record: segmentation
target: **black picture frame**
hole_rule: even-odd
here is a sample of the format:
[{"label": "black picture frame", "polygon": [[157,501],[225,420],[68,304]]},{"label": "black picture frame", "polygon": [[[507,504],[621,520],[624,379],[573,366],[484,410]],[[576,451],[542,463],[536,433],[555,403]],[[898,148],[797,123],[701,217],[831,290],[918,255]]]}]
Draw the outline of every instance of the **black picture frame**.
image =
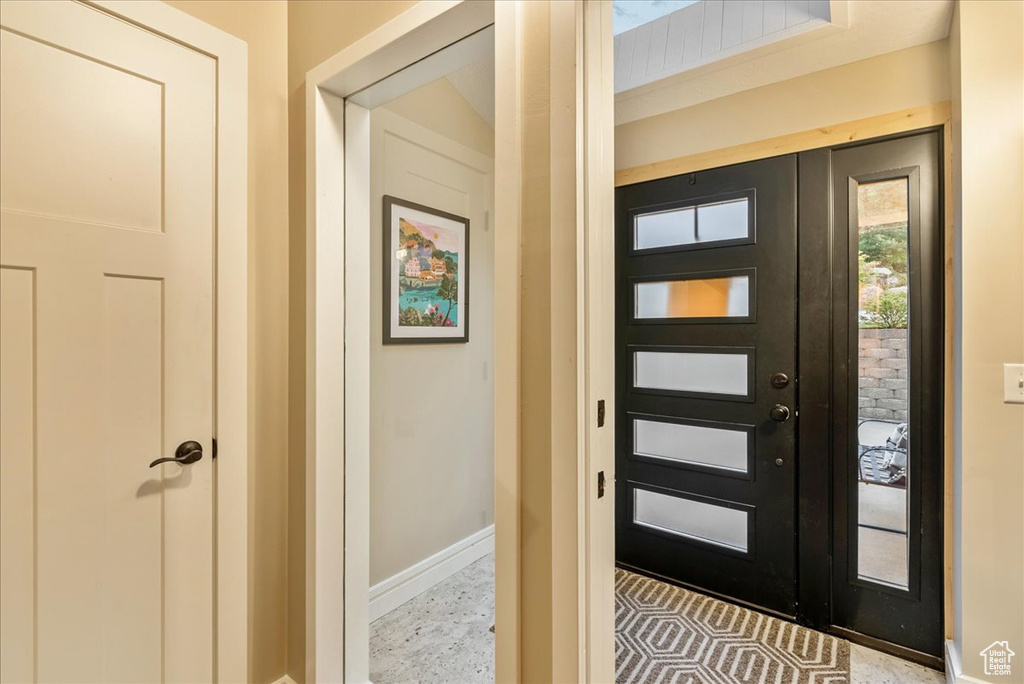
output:
[{"label": "black picture frame", "polygon": [[[468,218],[389,195],[383,195],[382,228],[383,234],[382,341],[384,345],[465,343],[469,342],[470,279],[470,222]],[[433,269],[421,269],[415,279],[420,284],[416,289],[422,289],[428,294],[425,302],[418,301],[403,309],[401,303],[402,287],[413,280],[409,264],[413,257],[405,254],[406,249],[419,249],[422,255],[429,248],[436,255],[436,236],[423,236],[420,229],[424,224],[440,233],[454,233],[457,251],[454,258],[455,272],[449,263],[444,274],[438,273],[440,259],[430,256],[414,257],[422,263],[427,260]],[[412,225],[421,236],[432,245],[428,248],[399,244],[402,220]],[[432,325],[402,323],[414,319],[419,320],[441,318],[445,324]],[[445,293],[452,294],[443,281],[452,275],[455,281],[455,299],[445,297]],[[437,304],[428,298],[430,291],[439,294]],[[405,272],[397,271],[400,258],[405,260]],[[441,249],[448,256],[452,255],[452,249]],[[435,304],[444,311],[431,310]],[[402,211],[408,212],[411,217],[402,217]],[[426,222],[436,218],[436,224]],[[455,322],[451,326],[453,312]]]}]

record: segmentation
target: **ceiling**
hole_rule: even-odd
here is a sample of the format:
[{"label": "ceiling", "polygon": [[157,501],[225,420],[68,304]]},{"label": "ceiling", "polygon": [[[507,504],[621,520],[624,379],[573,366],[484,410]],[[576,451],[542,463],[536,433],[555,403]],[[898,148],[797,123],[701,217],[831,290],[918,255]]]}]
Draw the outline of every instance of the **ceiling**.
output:
[{"label": "ceiling", "polygon": [[616,94],[615,121],[617,125],[679,109],[747,90],[946,38],[949,32],[954,0],[831,0],[831,21],[824,26],[650,83]]},{"label": "ceiling", "polygon": [[621,33],[669,14],[678,10],[697,3],[702,0],[613,0],[613,34],[617,35]]},{"label": "ceiling", "polygon": [[702,0],[657,17],[614,36],[614,92],[619,93],[748,53],[831,25],[831,8],[828,0],[795,0],[791,2],[780,0]]},{"label": "ceiling", "polygon": [[[615,121],[617,125],[680,109],[729,95],[884,54],[943,39],[948,35],[955,0],[829,0],[831,21],[824,21],[822,26],[735,54],[617,94],[615,98]],[[493,129],[495,120],[495,72],[492,37],[488,35],[459,59],[451,58],[438,65],[434,78],[442,74]],[[704,3],[724,0],[699,0]],[[787,0],[796,3],[808,0]]]}]

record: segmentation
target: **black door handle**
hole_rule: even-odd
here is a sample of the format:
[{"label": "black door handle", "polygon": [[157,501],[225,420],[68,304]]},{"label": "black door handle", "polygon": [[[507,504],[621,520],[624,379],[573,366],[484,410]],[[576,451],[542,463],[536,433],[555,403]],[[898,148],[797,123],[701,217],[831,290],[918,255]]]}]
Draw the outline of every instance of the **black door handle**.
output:
[{"label": "black door handle", "polygon": [[177,463],[181,465],[188,465],[200,460],[203,453],[202,446],[199,442],[193,441],[187,441],[180,444],[177,448],[174,457],[167,457],[154,460],[149,466],[151,468],[159,464],[166,463]]},{"label": "black door handle", "polygon": [[791,411],[787,406],[780,404],[776,404],[770,411],[770,415],[773,421],[784,422],[789,419]]}]

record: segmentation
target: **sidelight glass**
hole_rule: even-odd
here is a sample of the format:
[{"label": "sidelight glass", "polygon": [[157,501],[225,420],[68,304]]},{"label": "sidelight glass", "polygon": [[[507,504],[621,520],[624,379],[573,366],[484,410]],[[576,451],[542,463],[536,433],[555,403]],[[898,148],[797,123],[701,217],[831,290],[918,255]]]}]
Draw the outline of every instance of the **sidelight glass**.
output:
[{"label": "sidelight glass", "polygon": [[749,393],[748,370],[748,356],[746,352],[708,353],[645,351],[634,351],[634,388],[649,389],[706,394],[717,394],[746,397]]},{"label": "sidelight glass", "polygon": [[748,511],[731,508],[642,489],[635,488],[633,518],[635,524],[684,537],[743,552],[748,552]]},{"label": "sidelight glass", "polygon": [[744,473],[748,473],[748,432],[744,429],[725,429],[644,419],[634,419],[634,453],[638,455]]},{"label": "sidelight glass", "polygon": [[749,200],[745,197],[738,199],[641,214],[634,217],[634,249],[639,250],[678,246],[703,245],[750,237],[749,212]]},{"label": "sidelight glass", "polygon": [[909,450],[912,431],[909,421],[909,233],[908,181],[907,177],[858,184],[857,189],[857,265],[851,285],[857,293],[858,368],[857,377],[858,420],[857,431],[858,506],[857,571],[859,578],[903,589],[908,588],[909,562],[908,496],[910,476]]},{"label": "sidelight glass", "polygon": [[635,282],[635,319],[732,317],[746,317],[750,315],[750,275],[738,275],[722,277],[677,279],[662,281]]}]

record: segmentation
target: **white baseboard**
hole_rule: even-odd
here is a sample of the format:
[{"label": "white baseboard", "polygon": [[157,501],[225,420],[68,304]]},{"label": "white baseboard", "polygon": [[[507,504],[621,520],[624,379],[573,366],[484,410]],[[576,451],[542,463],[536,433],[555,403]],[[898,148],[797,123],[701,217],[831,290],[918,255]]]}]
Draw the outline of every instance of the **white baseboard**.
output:
[{"label": "white baseboard", "polygon": [[462,540],[405,570],[371,587],[369,593],[369,620],[372,622],[429,589],[481,558],[494,551],[494,524]]},{"label": "white baseboard", "polygon": [[983,680],[963,674],[962,665],[959,654],[956,649],[953,640],[946,640],[945,645],[945,668],[947,684],[988,684]]}]

